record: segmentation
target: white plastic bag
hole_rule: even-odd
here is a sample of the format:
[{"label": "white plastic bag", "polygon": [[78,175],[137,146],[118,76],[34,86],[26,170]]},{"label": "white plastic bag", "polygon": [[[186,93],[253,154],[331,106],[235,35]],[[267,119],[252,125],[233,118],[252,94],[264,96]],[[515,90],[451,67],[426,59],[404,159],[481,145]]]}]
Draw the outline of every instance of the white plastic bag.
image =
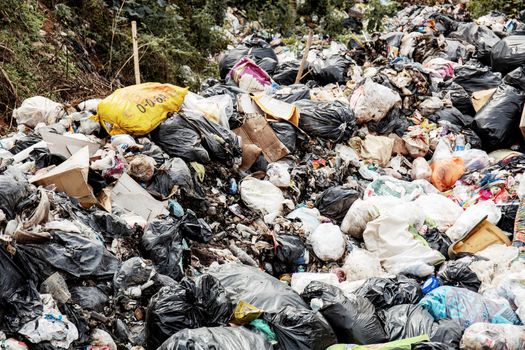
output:
[{"label": "white plastic bag", "polygon": [[452,153],[451,148],[449,144],[449,142],[444,139],[440,139],[437,145],[431,160],[431,163],[435,161],[443,160],[452,157]]},{"label": "white plastic bag", "polygon": [[307,235],[313,233],[320,224],[320,218],[321,214],[317,208],[310,208],[302,207],[294,210],[287,215],[287,219],[299,219],[302,223],[305,231]]},{"label": "white plastic bag", "polygon": [[337,261],[342,257],[345,251],[346,243],[343,235],[338,226],[330,223],[325,223],[318,226],[314,233],[309,236],[308,240],[316,256],[323,261]]},{"label": "white plastic bag", "polygon": [[420,277],[424,277],[429,275],[434,272],[434,267],[432,266],[445,260],[442,254],[437,251],[430,248],[424,240],[417,239],[409,229],[409,227],[418,215],[413,215],[412,219],[406,216],[413,211],[419,210],[413,201],[391,209],[390,213],[381,215],[376,219],[368,223],[366,229],[363,234],[363,238],[367,249],[371,252],[377,254],[381,261],[383,267],[387,272],[395,274],[406,273],[413,274]]},{"label": "white plastic bag", "polygon": [[233,104],[232,99],[228,94],[212,96],[205,98],[189,91],[184,100],[184,102],[181,108],[182,112],[199,116],[203,116],[207,119],[221,125],[228,130],[230,129],[228,120],[230,115],[233,113]]},{"label": "white plastic bag", "polygon": [[127,134],[120,134],[111,137],[111,145],[116,148],[120,147],[124,149],[137,146],[135,139],[131,136]]},{"label": "white plastic bag", "polygon": [[525,349],[525,327],[511,324],[503,324],[483,323],[479,322],[473,324],[466,329],[461,339],[460,348],[463,350],[482,350],[489,349],[520,350]]},{"label": "white plastic bag", "polygon": [[267,168],[266,174],[267,172],[268,179],[271,183],[278,187],[290,187],[291,177],[288,171],[289,167],[287,163],[279,161],[279,162],[270,163]]},{"label": "white plastic bag", "polygon": [[415,202],[423,212],[427,222],[434,223],[439,230],[443,231],[452,226],[463,213],[463,209],[457,204],[447,197],[440,194],[429,194],[427,195],[423,195],[417,198]]},{"label": "white plastic bag", "polygon": [[383,85],[374,82],[370,79],[366,79],[365,83],[357,88],[350,97],[350,104],[354,111],[358,125],[372,121],[378,121],[384,118],[391,108],[401,104],[401,99],[398,93]]},{"label": "white plastic bag", "polygon": [[446,232],[447,236],[453,241],[456,241],[460,239],[482,219],[486,216],[488,221],[494,224],[498,223],[502,216],[500,208],[499,209],[493,201],[490,200],[486,201],[480,202],[468,208],[458,217],[456,221]]},{"label": "white plastic bag", "polygon": [[377,196],[364,200],[358,199],[353,203],[345,216],[341,225],[341,230],[346,234],[348,234],[357,239],[362,239],[362,236],[368,222],[372,221],[379,216],[381,211],[388,210],[388,208],[405,202],[398,198],[390,196]]},{"label": "white plastic bag", "polygon": [[65,115],[64,106],[42,96],[34,96],[23,101],[20,107],[13,111],[13,116],[19,125],[24,124],[32,128],[34,128],[38,123],[42,122],[47,125],[52,124]]},{"label": "white plastic bag", "polygon": [[283,203],[285,199],[281,190],[270,182],[261,180],[251,177],[247,177],[241,182],[240,189],[241,199],[250,209],[262,212],[265,217],[264,218],[267,223],[273,222],[276,216],[280,215],[282,211]]},{"label": "white plastic bag", "polygon": [[302,272],[298,273],[293,273],[291,280],[291,287],[296,293],[301,294],[311,281],[317,281],[329,284],[335,286],[339,286],[339,280],[336,274],[332,273],[317,273]]},{"label": "white plastic bag", "polygon": [[96,328],[98,329],[94,329],[91,335],[91,344],[87,348],[87,350],[117,350],[117,347],[113,339],[110,334],[103,330]]},{"label": "white plastic bag", "polygon": [[62,314],[57,307],[55,302],[50,294],[41,294],[41,298],[43,303],[44,308],[41,316],[23,325],[21,329],[18,332],[26,337],[30,341],[35,344],[41,342],[48,341],[55,347],[67,349],[73,342],[79,338],[78,330],[74,324],[68,320],[67,316]]},{"label": "white plastic bag", "polygon": [[342,267],[345,272],[347,281],[355,281],[375,277],[382,277],[386,275],[386,273],[381,266],[379,258],[374,254],[364,249],[354,247],[345,259],[344,264]]},{"label": "white plastic bag", "polygon": [[412,172],[411,170],[412,179],[417,180],[419,179],[424,180],[430,181],[431,175],[432,175],[432,171],[427,161],[422,157],[418,157],[413,161],[412,166]]}]

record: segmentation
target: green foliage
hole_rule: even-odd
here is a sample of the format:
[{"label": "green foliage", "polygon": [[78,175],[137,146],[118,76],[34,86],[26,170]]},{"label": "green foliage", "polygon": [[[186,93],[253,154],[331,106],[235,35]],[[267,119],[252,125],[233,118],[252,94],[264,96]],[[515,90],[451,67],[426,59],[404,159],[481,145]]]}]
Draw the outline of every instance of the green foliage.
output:
[{"label": "green foliage", "polygon": [[507,14],[516,14],[524,8],[524,4],[523,0],[470,0],[468,3],[468,10],[471,12],[473,17],[476,18],[486,14],[492,11],[496,11],[503,12]]},{"label": "green foliage", "polygon": [[365,13],[365,19],[367,19],[367,24],[366,28],[368,32],[373,32],[381,30],[383,25],[383,20],[385,16],[390,16],[394,15],[399,5],[394,1],[389,1],[383,4],[381,0],[369,0],[368,3],[367,9]]}]

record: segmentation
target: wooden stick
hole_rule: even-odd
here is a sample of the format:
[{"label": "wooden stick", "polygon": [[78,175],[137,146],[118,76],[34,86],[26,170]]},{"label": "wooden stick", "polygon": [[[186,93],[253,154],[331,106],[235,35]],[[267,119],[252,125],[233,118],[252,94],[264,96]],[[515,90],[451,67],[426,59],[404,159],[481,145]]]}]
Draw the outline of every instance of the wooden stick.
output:
[{"label": "wooden stick", "polygon": [[136,21],[132,21],[131,23],[132,27],[132,34],[133,48],[134,66],[135,80],[136,84],[140,84],[140,73],[139,60],[138,49],[137,32]]},{"label": "wooden stick", "polygon": [[303,77],[303,73],[307,58],[312,42],[313,38],[313,32],[310,28],[309,32],[307,42],[300,65],[295,81],[296,84],[300,82],[301,78]]}]

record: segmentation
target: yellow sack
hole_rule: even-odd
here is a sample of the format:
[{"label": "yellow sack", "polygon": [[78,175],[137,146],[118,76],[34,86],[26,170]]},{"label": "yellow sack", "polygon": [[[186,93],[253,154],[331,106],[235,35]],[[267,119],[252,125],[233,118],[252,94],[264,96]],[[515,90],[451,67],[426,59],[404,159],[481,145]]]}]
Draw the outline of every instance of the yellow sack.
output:
[{"label": "yellow sack", "polygon": [[99,103],[97,110],[97,115],[93,118],[98,121],[110,135],[127,134],[134,136],[141,136],[147,134],[157,127],[160,123],[166,119],[168,112],[178,112],[182,105],[188,89],[169,84],[153,83],[144,83],[142,84],[129,86],[124,88],[118,89]]}]

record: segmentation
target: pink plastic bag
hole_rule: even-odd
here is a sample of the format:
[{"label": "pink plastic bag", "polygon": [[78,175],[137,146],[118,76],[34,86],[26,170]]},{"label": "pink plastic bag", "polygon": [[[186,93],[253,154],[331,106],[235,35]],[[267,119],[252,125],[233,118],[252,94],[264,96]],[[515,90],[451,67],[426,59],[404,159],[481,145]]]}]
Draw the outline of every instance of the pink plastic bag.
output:
[{"label": "pink plastic bag", "polygon": [[236,63],[229,73],[230,77],[234,80],[241,89],[247,92],[265,91],[271,84],[271,79],[269,75],[252,60],[249,57],[245,56]]}]

